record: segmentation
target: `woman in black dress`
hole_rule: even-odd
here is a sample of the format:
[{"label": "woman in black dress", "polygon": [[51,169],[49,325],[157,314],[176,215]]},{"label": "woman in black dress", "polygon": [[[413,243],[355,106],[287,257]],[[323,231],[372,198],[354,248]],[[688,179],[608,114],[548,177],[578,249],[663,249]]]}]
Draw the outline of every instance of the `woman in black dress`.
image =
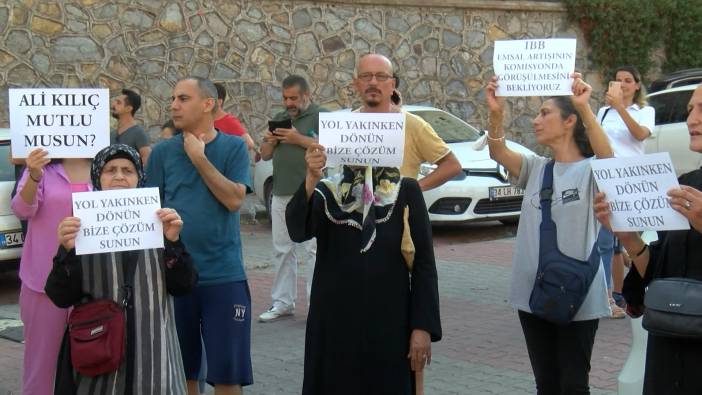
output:
[{"label": "woman in black dress", "polygon": [[417,180],[400,177],[398,168],[343,167],[338,174],[319,182],[326,159],[323,146],[313,145],[307,151],[307,178],[287,207],[286,219],[291,238],[295,243],[317,237],[317,258],[313,280],[305,343],[304,395],[408,395],[414,393],[413,372],[420,373],[431,358],[431,342],[441,338],[437,276],[428,214]]},{"label": "woman in black dress", "polygon": [[[634,269],[629,271],[624,284],[624,296],[627,302],[629,312],[633,315],[640,315],[645,289],[653,279],[667,277],[684,277],[702,281],[702,168],[682,175],[679,179],[680,188],[668,191],[671,206],[687,218],[690,224],[690,230],[659,232],[657,242],[646,245],[637,232],[619,232],[615,233],[631,256]],[[702,394],[702,377],[699,373],[699,368],[702,364],[702,339],[684,339],[654,335],[649,333],[647,350],[644,387],[644,394],[652,395],[669,394]],[[702,153],[702,85],[694,91],[688,106],[689,115],[687,121],[690,137],[690,149],[695,152]],[[610,210],[604,194],[600,192],[596,199],[595,212],[599,220],[604,226],[609,227]]]}]

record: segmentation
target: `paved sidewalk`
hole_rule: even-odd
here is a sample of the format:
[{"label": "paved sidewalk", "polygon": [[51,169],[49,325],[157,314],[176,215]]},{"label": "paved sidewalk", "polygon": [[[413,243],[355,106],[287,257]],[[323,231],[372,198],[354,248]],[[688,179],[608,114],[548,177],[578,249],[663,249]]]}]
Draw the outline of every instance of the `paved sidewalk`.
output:
[{"label": "paved sidewalk", "polygon": [[[506,303],[514,238],[464,244],[449,244],[435,243],[438,268],[444,339],[433,346],[433,361],[425,377],[427,395],[472,394],[535,394],[530,366],[516,313]],[[254,385],[246,388],[245,393],[253,395],[296,395],[300,393],[302,380],[306,300],[298,301],[296,316],[268,324],[253,323],[253,345]],[[591,384],[593,394],[615,394],[616,378],[629,350],[630,325],[628,320],[601,320],[592,360]],[[270,231],[263,227],[242,225],[242,234],[245,259],[252,293],[254,317],[266,310],[270,302],[270,287],[273,281],[272,254]],[[22,355],[22,345],[0,339],[0,395],[10,393],[19,394],[20,370]],[[304,284],[300,280],[299,289],[304,289]]]}]

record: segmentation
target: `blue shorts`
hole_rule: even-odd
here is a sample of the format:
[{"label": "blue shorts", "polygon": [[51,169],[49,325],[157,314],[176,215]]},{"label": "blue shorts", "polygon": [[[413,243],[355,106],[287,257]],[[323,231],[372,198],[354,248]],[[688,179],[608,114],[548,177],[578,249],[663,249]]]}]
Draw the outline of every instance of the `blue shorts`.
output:
[{"label": "blue shorts", "polygon": [[186,380],[197,380],[201,366],[202,346],[203,342],[206,351],[207,373],[206,381],[212,384],[235,385],[247,386],[253,384],[250,346],[251,342],[251,299],[248,284],[246,280],[234,282],[196,287],[190,295],[174,298],[176,324],[184,365]]}]

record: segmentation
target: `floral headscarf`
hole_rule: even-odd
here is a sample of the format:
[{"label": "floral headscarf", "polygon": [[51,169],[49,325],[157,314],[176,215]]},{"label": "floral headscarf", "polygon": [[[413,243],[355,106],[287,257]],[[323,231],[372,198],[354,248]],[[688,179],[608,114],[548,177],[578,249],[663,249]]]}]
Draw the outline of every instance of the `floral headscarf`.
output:
[{"label": "floral headscarf", "polygon": [[91,179],[95,190],[102,190],[100,179],[104,166],[111,160],[120,158],[129,160],[134,164],[138,177],[137,189],[145,185],[145,176],[140,156],[138,152],[130,146],[123,144],[114,144],[105,148],[98,152],[93,160],[91,168]]},{"label": "floral headscarf", "polygon": [[[341,212],[336,217],[342,216],[346,218],[334,218],[336,222],[343,222],[361,229],[362,253],[368,251],[374,242],[376,234],[375,224],[386,221],[392,213],[398,194],[401,177],[399,169],[390,167],[350,166],[342,166],[338,172],[322,181],[333,195]],[[362,220],[360,225],[347,215],[360,212]],[[327,211],[331,216],[335,217],[332,211]]]}]

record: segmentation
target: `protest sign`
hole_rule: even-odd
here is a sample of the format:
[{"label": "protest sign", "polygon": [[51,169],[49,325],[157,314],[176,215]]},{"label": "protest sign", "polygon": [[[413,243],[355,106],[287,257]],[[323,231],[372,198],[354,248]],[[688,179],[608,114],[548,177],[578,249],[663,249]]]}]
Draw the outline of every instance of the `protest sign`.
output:
[{"label": "protest sign", "polygon": [[81,219],[81,226],[76,241],[76,255],[158,248],[164,248],[163,226],[156,212],[160,207],[160,197],[158,188],[135,188],[133,189],[120,189],[105,191],[83,192],[73,193],[73,215]]},{"label": "protest sign", "polygon": [[33,149],[40,148],[47,150],[50,158],[92,158],[101,149],[110,144],[109,127],[109,89],[9,89],[10,126],[11,132],[12,154],[14,158],[26,158]]},{"label": "protest sign", "polygon": [[495,74],[498,78],[497,96],[546,96],[571,95],[572,81],[570,74],[574,72],[576,52],[576,39],[538,39],[536,40],[515,40],[495,41],[493,60],[493,66]]},{"label": "protest sign", "polygon": [[327,166],[345,165],[383,167],[401,167],[404,152],[405,118],[404,113],[366,113],[344,112],[319,113],[319,143],[326,148]]},{"label": "protest sign", "polygon": [[615,158],[592,161],[592,166],[594,177],[600,190],[605,193],[610,206],[612,227],[614,231],[673,230],[689,229],[689,222],[685,217],[671,207],[667,194],[668,189],[679,187],[674,169],[668,152],[657,153],[626,158]]}]

